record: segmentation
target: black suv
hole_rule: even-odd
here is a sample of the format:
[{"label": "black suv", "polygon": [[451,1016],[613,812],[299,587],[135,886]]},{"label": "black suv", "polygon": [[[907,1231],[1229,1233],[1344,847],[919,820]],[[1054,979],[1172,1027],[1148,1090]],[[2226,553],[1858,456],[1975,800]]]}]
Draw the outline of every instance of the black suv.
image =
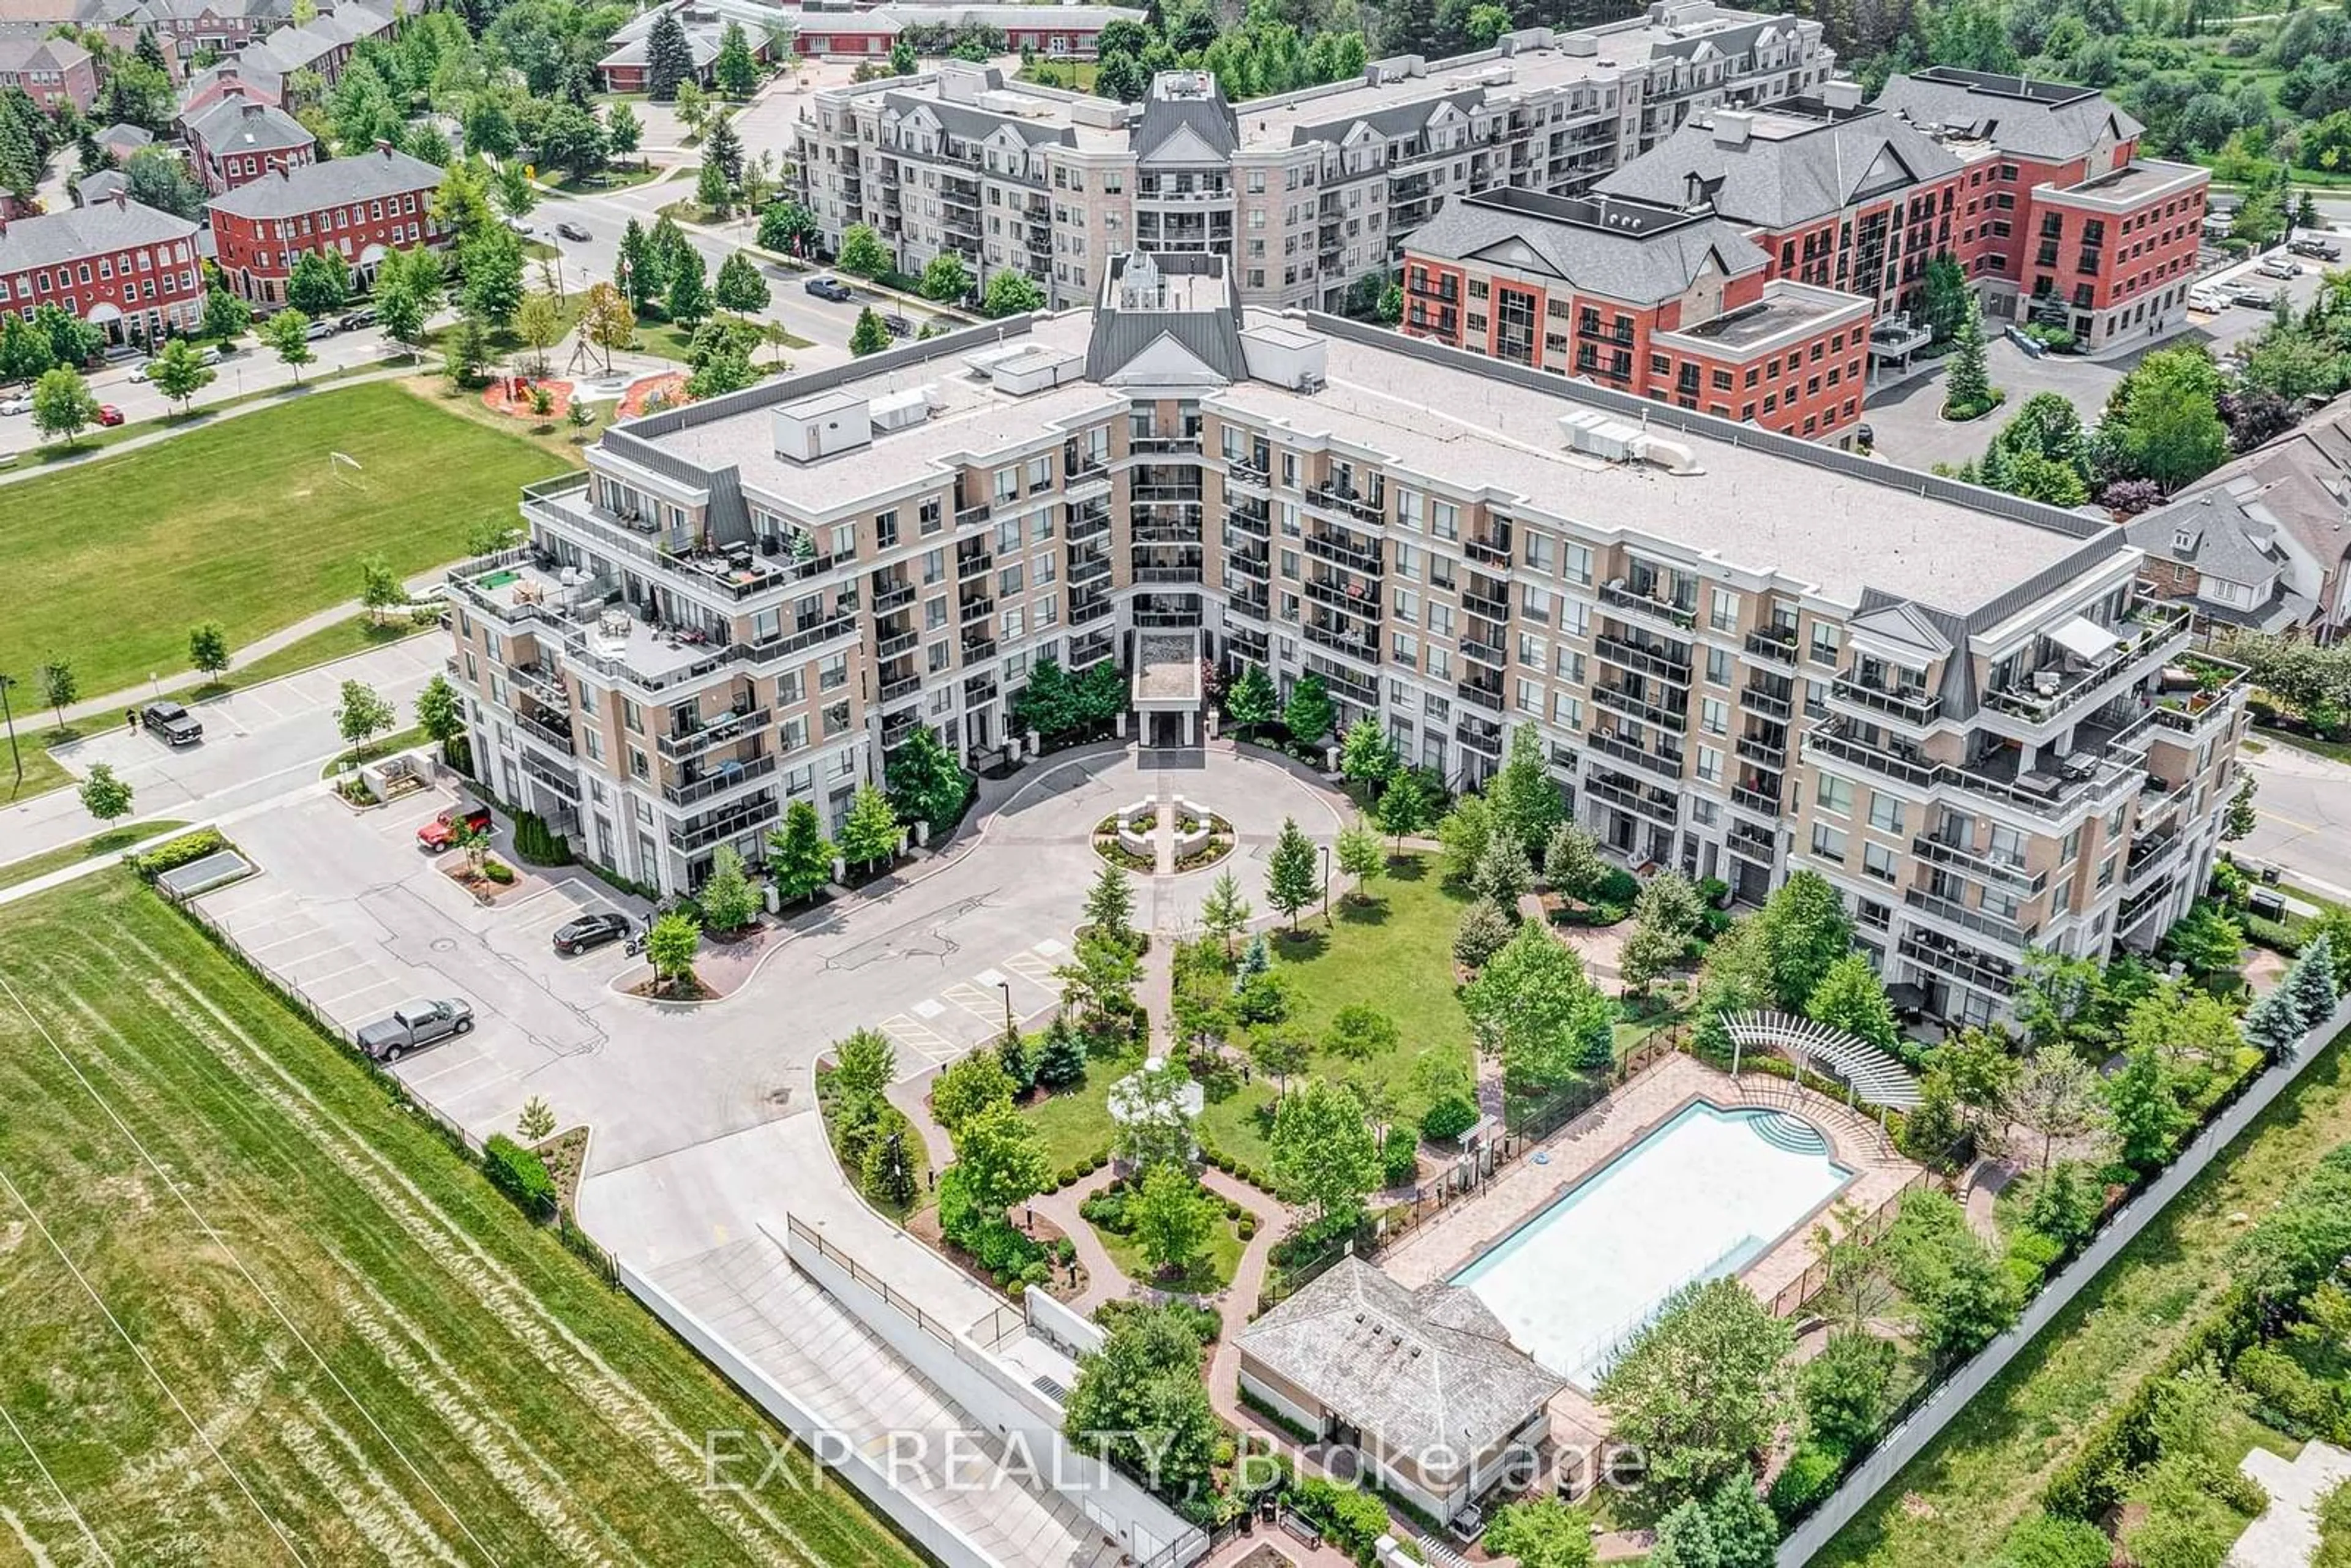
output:
[{"label": "black suv", "polygon": [[157,735],[174,747],[200,742],[203,737],[203,725],[180,704],[167,700],[161,700],[145,705],[140,715],[141,727]]}]

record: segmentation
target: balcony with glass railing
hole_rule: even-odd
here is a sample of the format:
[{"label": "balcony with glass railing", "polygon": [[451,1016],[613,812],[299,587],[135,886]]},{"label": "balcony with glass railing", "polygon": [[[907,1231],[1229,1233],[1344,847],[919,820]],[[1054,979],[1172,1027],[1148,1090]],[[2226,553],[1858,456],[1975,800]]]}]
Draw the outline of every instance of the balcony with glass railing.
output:
[{"label": "balcony with glass railing", "polygon": [[1928,690],[1923,685],[1890,686],[1863,679],[1849,670],[1835,675],[1830,685],[1831,704],[1846,703],[1864,709],[1875,716],[1887,718],[1912,727],[1925,727],[1935,724],[1942,712],[1942,696]]},{"label": "balcony with glass railing", "polygon": [[777,813],[777,804],[771,789],[763,789],[747,798],[672,827],[667,835],[671,847],[689,853],[718,843],[773,821]]},{"label": "balcony with glass railing", "polygon": [[1600,584],[1599,596],[1603,601],[1637,620],[1673,632],[1687,632],[1695,630],[1697,619],[1696,608],[1647,593],[1620,579]]},{"label": "balcony with glass railing", "polygon": [[2087,703],[2113,696],[2112,683],[2152,668],[2187,648],[2191,631],[2189,605],[2147,603],[2137,607],[2127,619],[2104,630],[2119,640],[2116,647],[2092,660],[2077,656],[2046,637],[2032,669],[2020,673],[2012,683],[1988,690],[1983,702],[1988,716],[2008,717],[2035,728],[2060,721]]}]

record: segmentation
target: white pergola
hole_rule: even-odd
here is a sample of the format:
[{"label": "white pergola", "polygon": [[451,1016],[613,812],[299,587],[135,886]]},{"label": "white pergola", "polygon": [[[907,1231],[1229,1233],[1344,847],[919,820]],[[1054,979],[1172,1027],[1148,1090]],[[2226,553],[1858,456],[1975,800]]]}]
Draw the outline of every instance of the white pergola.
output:
[{"label": "white pergola", "polygon": [[1884,1108],[1907,1110],[1921,1103],[1918,1078],[1910,1069],[1879,1047],[1851,1033],[1799,1015],[1765,1011],[1724,1014],[1722,1021],[1734,1045],[1733,1078],[1744,1051],[1750,1048],[1777,1051],[1805,1070],[1844,1080],[1855,1100]]}]

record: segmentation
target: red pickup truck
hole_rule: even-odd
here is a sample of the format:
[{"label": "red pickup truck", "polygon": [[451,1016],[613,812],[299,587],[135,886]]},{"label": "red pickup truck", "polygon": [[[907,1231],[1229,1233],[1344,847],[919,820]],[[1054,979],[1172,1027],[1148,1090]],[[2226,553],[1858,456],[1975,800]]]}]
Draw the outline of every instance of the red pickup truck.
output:
[{"label": "red pickup truck", "polygon": [[417,838],[420,848],[429,852],[440,852],[454,846],[462,831],[488,832],[493,821],[492,813],[485,807],[475,806],[471,808],[453,807],[443,810],[418,830]]}]

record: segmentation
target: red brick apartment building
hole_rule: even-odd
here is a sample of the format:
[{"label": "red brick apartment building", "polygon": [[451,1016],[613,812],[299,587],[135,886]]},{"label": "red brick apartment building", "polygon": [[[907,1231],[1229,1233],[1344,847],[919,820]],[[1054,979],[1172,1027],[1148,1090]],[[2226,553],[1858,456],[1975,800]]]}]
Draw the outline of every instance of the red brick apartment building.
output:
[{"label": "red brick apartment building", "polygon": [[219,195],[250,181],[313,163],[316,156],[315,137],[293,117],[270,103],[246,95],[241,87],[234,85],[207,109],[187,118],[185,133],[194,173],[209,193]]},{"label": "red brick apartment building", "polygon": [[381,143],[370,153],[288,168],[232,189],[209,202],[219,270],[233,289],[264,309],[283,304],[287,281],[298,256],[308,251],[331,249],[340,254],[363,283],[389,250],[445,244],[450,236],[431,216],[432,197],[444,174],[441,168]]},{"label": "red brick apartment building", "polygon": [[36,105],[48,110],[68,102],[78,111],[87,113],[97,97],[99,82],[96,61],[90,52],[71,39],[54,37],[0,37],[0,91],[13,87],[25,92]]},{"label": "red brick apartment building", "polygon": [[2128,335],[2153,336],[2180,321],[2192,277],[2210,177],[2203,168],[2137,156],[2142,125],[2091,88],[1938,67],[1890,79],[1875,103],[1938,139],[1969,167],[1957,252],[1980,287],[1988,319],[2063,325],[2094,349]]},{"label": "red brick apartment building", "polygon": [[110,342],[155,342],[172,329],[193,329],[202,318],[203,293],[196,225],[129,200],[120,192],[86,207],[0,221],[0,306],[28,319],[41,304],[52,304],[104,329]]},{"label": "red brick apartment building", "polygon": [[1798,280],[1771,277],[1768,255],[1729,224],[1707,212],[1625,198],[1555,196],[1520,189],[1503,189],[1454,200],[1405,242],[1404,331],[1642,396],[1808,438],[1844,444],[1862,413],[1870,299]]}]

